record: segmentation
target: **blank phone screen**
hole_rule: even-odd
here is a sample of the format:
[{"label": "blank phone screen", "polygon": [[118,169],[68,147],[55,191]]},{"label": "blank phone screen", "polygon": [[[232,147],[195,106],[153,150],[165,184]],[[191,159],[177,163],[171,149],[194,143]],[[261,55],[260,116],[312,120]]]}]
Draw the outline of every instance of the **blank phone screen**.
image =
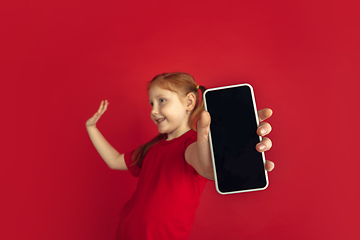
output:
[{"label": "blank phone screen", "polygon": [[264,188],[267,186],[267,177],[264,168],[263,155],[256,150],[256,144],[259,143],[260,139],[256,132],[257,130],[257,124],[251,88],[247,85],[240,86],[215,90],[206,92],[205,96],[207,109],[211,117],[210,131],[212,148],[215,166],[217,186],[220,192],[225,193]]}]

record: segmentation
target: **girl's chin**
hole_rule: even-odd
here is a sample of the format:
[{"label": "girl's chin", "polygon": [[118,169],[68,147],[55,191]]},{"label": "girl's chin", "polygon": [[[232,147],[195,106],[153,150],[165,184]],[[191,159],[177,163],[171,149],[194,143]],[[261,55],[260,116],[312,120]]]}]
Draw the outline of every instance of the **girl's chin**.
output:
[{"label": "girl's chin", "polygon": [[161,128],[160,126],[158,129],[159,133],[164,134],[168,132],[166,130]]},{"label": "girl's chin", "polygon": [[160,134],[167,134],[168,135],[172,133],[172,132],[167,129],[163,129],[159,128],[158,130]]}]

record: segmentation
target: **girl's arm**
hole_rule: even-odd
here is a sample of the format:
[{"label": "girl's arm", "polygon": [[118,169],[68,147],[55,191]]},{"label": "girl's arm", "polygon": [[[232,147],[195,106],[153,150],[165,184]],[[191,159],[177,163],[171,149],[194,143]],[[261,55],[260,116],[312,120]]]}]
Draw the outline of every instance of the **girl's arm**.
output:
[{"label": "girl's arm", "polygon": [[106,110],[108,105],[108,101],[102,101],[100,105],[99,109],[86,123],[86,128],[90,138],[93,144],[98,152],[102,158],[111,169],[124,170],[128,170],[124,158],[124,154],[121,154],[112,147],[97,128],[96,125],[97,122],[101,116]]},{"label": "girl's arm", "polygon": [[209,142],[210,115],[207,111],[203,111],[197,124],[197,141],[188,146],[185,152],[185,158],[188,163],[202,176],[211,180],[214,180],[214,175]]},{"label": "girl's arm", "polygon": [[[185,158],[188,163],[193,166],[196,171],[202,176],[211,180],[214,180],[214,176],[211,156],[210,149],[209,141],[208,137],[210,125],[210,117],[209,112],[203,111],[199,120],[197,124],[197,142],[192,144],[186,149],[185,154]],[[263,123],[261,123],[258,128],[257,133],[261,136],[265,136],[271,132],[271,125],[268,123],[262,122],[263,121],[268,118],[272,115],[272,109],[263,109],[258,111],[259,121]],[[257,144],[256,148],[259,152],[263,152],[268,150],[271,148],[272,144],[271,140],[267,137],[263,137],[262,141]],[[267,171],[271,171],[274,167],[274,163],[270,161],[266,160],[265,167]]]}]

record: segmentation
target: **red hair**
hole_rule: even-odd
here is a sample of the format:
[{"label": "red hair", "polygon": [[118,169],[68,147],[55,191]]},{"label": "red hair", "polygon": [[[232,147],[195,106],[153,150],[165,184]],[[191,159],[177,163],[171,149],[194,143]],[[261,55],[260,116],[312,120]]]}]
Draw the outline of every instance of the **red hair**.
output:
[{"label": "red hair", "polygon": [[[176,92],[181,96],[185,97],[188,93],[194,93],[196,97],[195,105],[190,115],[188,125],[192,130],[196,131],[196,124],[199,118],[202,111],[204,111],[204,105],[202,97],[203,94],[206,89],[202,86],[197,85],[197,84],[192,76],[186,73],[178,72],[171,73],[166,73],[159,75],[155,76],[150,82],[148,86],[148,90],[155,85],[171,91]],[[135,150],[132,155],[132,164],[141,167],[145,156],[149,149],[156,144],[165,138],[168,134],[159,134],[154,138],[150,141],[142,145]],[[199,88],[201,92],[201,96],[199,96]]]}]

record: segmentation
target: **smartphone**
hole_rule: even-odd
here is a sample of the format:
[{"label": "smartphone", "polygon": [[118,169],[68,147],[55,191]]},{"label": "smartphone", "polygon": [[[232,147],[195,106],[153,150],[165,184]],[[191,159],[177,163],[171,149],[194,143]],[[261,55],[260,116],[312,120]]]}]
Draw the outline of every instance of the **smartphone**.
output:
[{"label": "smartphone", "polygon": [[205,110],[209,112],[211,119],[209,137],[211,153],[213,164],[216,189],[220,194],[228,194],[253,191],[266,189],[268,185],[268,177],[265,168],[265,158],[264,153],[257,152],[256,145],[263,139],[256,133],[259,123],[253,89],[250,84],[240,84],[207,89],[204,93],[204,98]]}]

